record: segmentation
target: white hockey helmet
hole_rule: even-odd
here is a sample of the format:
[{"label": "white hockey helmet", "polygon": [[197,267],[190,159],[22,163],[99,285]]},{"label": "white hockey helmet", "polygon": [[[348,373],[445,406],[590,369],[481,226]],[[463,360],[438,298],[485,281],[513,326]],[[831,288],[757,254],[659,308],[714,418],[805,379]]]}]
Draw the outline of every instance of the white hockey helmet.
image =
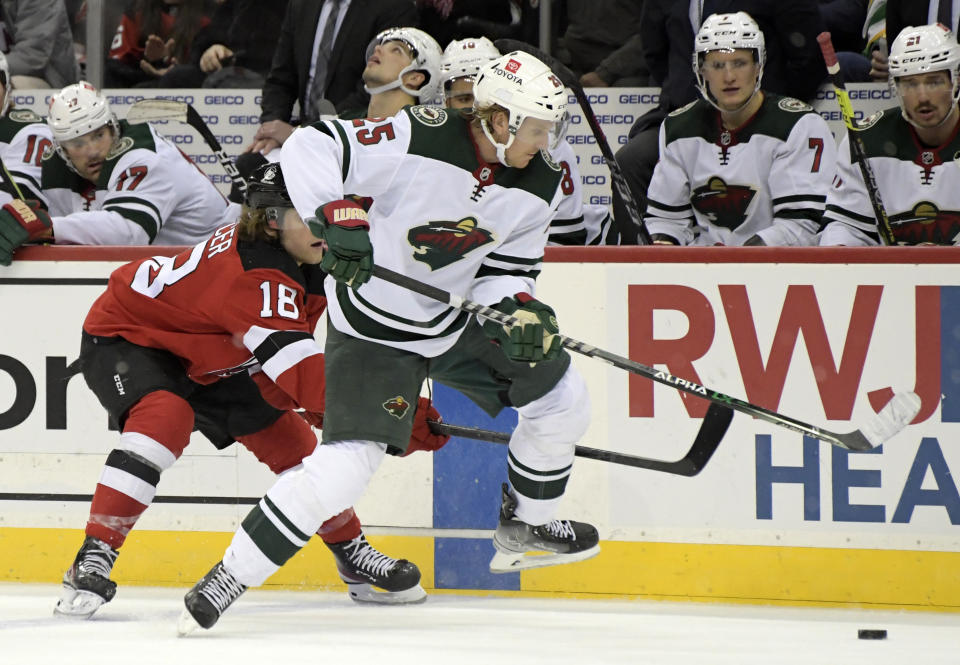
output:
[{"label": "white hockey helmet", "polygon": [[11,79],[8,62],[4,54],[0,51],[0,82],[4,87],[4,96],[0,108],[0,117],[5,116],[10,107],[12,102]]},{"label": "white hockey helmet", "polygon": [[483,65],[501,56],[495,45],[487,37],[478,37],[451,41],[444,50],[439,73],[439,83],[445,98],[449,91],[450,85],[453,81],[462,78],[469,78],[473,81]]},{"label": "white hockey helmet", "polygon": [[[947,71],[951,79],[954,103],[960,102],[960,47],[952,31],[943,25],[938,23],[930,25],[905,27],[899,34],[891,46],[888,60],[890,84],[895,94],[900,95],[898,78],[937,71]],[[905,119],[912,123],[909,117],[904,113]]]},{"label": "white hockey helmet", "polygon": [[[397,88],[426,104],[433,103],[439,96],[439,73],[442,56],[442,50],[436,40],[424,31],[410,27],[388,28],[380,33],[368,44],[366,51],[366,60],[369,61],[375,47],[389,41],[402,41],[411,51],[413,59],[410,64],[402,69],[395,81],[374,88],[364,87],[368,94],[376,94]],[[407,72],[418,71],[424,73],[426,80],[418,90],[409,89],[403,83],[403,77]]]},{"label": "white hockey helmet", "polygon": [[[718,108],[715,97],[711,95],[702,74],[703,65],[706,54],[711,51],[731,52],[738,49],[753,49],[759,69],[753,95],[760,89],[766,54],[764,36],[755,20],[748,13],[740,11],[735,13],[713,14],[705,19],[695,38],[695,46],[692,63],[699,91],[706,101]],[[744,104],[744,106],[752,99],[752,95]]]},{"label": "white hockey helmet", "polygon": [[505,151],[511,146],[527,117],[552,122],[551,143],[554,147],[562,138],[567,120],[565,87],[558,77],[542,62],[530,54],[520,51],[513,51],[483,65],[475,77],[474,88],[474,112],[496,105],[507,110],[509,135],[506,143],[501,144],[494,139],[486,122],[481,123],[484,134],[495,145],[499,161],[506,165]]}]

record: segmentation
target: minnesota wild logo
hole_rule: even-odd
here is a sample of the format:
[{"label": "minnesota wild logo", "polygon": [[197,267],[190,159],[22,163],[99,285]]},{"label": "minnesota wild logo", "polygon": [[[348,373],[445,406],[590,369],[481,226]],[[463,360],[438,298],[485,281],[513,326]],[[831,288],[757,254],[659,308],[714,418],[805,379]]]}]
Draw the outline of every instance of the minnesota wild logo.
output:
[{"label": "minnesota wild logo", "polygon": [[410,407],[410,403],[401,396],[397,396],[392,398],[383,403],[382,406],[389,414],[400,420],[403,418]]},{"label": "minnesota wild logo", "polygon": [[692,206],[716,225],[733,230],[742,224],[746,218],[747,210],[756,193],[752,188],[748,186],[727,184],[722,178],[715,176],[710,178],[706,184],[693,190],[691,197]]},{"label": "minnesota wild logo", "polygon": [[941,210],[934,203],[927,201],[921,201],[910,210],[897,214],[890,215],[889,219],[897,244],[914,245],[924,244],[945,245],[953,245],[960,234],[960,211]]},{"label": "minnesota wild logo", "polygon": [[408,241],[414,250],[414,258],[429,265],[432,270],[442,268],[459,260],[472,250],[492,242],[494,236],[488,231],[479,227],[474,217],[466,217],[456,222],[435,221],[412,228],[408,233]]}]

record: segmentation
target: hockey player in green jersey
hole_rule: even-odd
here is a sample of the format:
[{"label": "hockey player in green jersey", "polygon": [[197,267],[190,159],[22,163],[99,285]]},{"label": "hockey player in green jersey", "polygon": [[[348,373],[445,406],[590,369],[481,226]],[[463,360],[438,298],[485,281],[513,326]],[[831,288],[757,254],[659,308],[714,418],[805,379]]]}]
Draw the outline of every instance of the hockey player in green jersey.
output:
[{"label": "hockey player in green jersey", "polygon": [[[525,53],[511,52],[485,65],[476,77],[474,111],[469,117],[428,106],[411,106],[389,119],[320,122],[295,131],[282,148],[281,165],[293,204],[327,246],[322,265],[327,272],[328,324],[325,350],[327,390],[323,443],[304,461],[302,470],[282,477],[243,522],[223,558],[186,596],[180,631],[213,626],[227,607],[249,586],[259,585],[300,549],[304,535],[360,497],[387,452],[403,452],[409,438],[412,410],[426,377],[458,389],[491,415],[511,406],[521,415],[509,444],[509,460],[491,568],[496,573],[581,560],[599,553],[597,529],[587,523],[554,519],[573,465],[575,445],[589,424],[590,406],[585,383],[560,345],[554,311],[533,296],[550,222],[562,197],[562,173],[545,152],[566,109],[563,84],[542,62]],[[519,321],[510,331],[371,276],[373,262],[512,314]],[[368,214],[343,193],[373,197]]]},{"label": "hockey player in green jersey", "polygon": [[836,145],[827,123],[808,105],[798,100],[765,92],[760,88],[765,58],[764,36],[754,20],[744,12],[708,16],[696,36],[693,64],[699,90],[703,98],[669,114],[660,128],[660,157],[649,187],[645,222],[656,244],[703,245],[768,245],[791,246],[816,244],[827,191],[834,172]]},{"label": "hockey player in green jersey", "polygon": [[[888,61],[891,84],[899,100],[899,106],[882,111],[861,122],[858,132],[896,243],[904,245],[955,245],[960,243],[960,168],[956,161],[960,148],[960,106],[960,48],[953,33],[941,24],[903,28],[891,47]],[[827,224],[820,236],[820,245],[880,245],[876,218],[860,168],[852,156],[849,136],[844,136],[839,148],[836,180],[828,195],[824,220]]]}]

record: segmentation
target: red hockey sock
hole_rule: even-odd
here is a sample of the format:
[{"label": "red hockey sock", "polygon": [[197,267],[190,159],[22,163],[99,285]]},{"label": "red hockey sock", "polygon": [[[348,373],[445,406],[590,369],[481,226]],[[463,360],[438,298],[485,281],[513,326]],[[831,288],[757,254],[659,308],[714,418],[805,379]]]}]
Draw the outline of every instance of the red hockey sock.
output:
[{"label": "red hockey sock", "polygon": [[347,509],[339,514],[332,517],[322,524],[316,533],[327,543],[336,543],[354,539],[362,534],[361,524],[352,507]]}]

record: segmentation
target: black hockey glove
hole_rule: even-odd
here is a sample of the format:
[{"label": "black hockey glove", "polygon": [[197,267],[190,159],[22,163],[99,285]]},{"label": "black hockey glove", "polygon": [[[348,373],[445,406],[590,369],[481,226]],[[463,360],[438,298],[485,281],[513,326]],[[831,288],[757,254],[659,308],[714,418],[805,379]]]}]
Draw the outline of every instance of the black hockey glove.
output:
[{"label": "black hockey glove", "polygon": [[558,325],[553,309],[526,293],[518,293],[511,297],[505,298],[494,308],[517,319],[518,323],[509,328],[489,319],[483,321],[483,328],[488,337],[498,342],[506,355],[513,361],[533,363],[552,360],[558,356],[562,348]]},{"label": "black hockey glove", "polygon": [[370,279],[373,265],[373,249],[369,237],[369,226],[366,213],[357,203],[347,200],[338,200],[317,208],[315,212],[316,220],[308,220],[308,225],[314,235],[325,240],[326,247],[320,267],[335,279],[356,288]]},{"label": "black hockey glove", "polygon": [[14,200],[0,208],[0,265],[10,265],[14,251],[25,243],[47,235],[52,226],[52,221],[49,214],[41,206],[40,202],[35,200],[22,201],[18,199]]}]

